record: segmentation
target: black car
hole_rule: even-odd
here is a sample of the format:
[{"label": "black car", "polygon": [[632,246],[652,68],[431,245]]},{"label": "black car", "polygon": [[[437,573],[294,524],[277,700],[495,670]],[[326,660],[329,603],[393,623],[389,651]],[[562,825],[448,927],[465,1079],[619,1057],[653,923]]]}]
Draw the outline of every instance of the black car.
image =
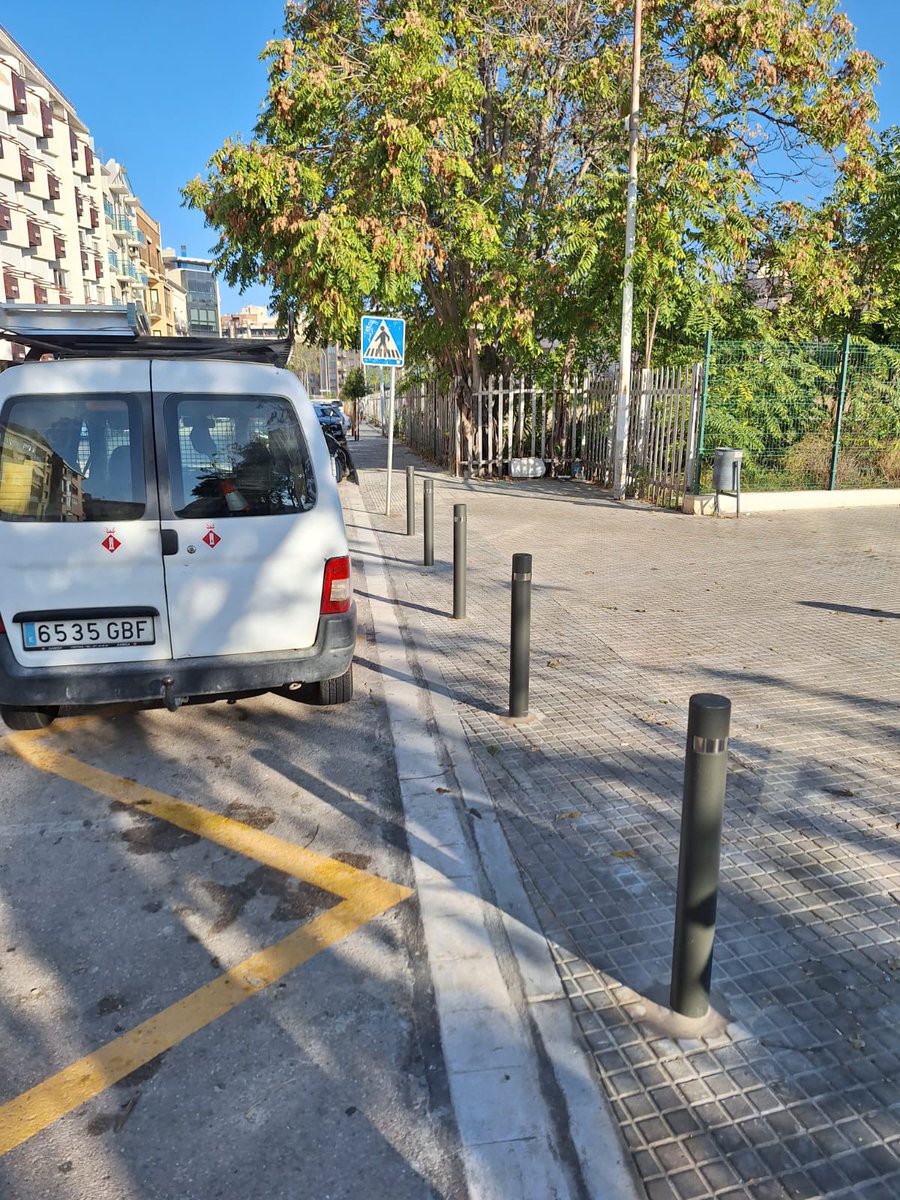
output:
[{"label": "black car", "polygon": [[332,405],[322,402],[314,402],[313,406],[320,424],[324,432],[340,439],[344,434],[344,426],[339,412]]}]

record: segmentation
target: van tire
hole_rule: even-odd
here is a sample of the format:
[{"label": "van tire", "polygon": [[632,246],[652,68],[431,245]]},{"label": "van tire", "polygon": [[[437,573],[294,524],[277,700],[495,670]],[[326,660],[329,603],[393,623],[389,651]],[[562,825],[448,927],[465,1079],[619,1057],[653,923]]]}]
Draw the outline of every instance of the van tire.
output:
[{"label": "van tire", "polygon": [[53,722],[58,714],[58,707],[54,707],[38,709],[27,709],[8,706],[0,706],[0,716],[9,729],[16,731],[28,731],[46,728]]},{"label": "van tire", "polygon": [[315,702],[322,706],[331,706],[345,703],[351,700],[353,695],[353,669],[351,665],[344,674],[336,678],[319,681],[315,686]]}]

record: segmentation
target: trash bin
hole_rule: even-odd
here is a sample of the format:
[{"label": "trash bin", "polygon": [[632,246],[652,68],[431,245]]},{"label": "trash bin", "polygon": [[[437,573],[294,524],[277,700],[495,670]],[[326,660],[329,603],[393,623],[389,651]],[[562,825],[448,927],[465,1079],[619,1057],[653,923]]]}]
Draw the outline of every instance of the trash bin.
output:
[{"label": "trash bin", "polygon": [[716,447],[713,468],[713,490],[718,491],[724,491],[733,492],[739,490],[741,464],[743,454],[742,450],[732,448]]}]

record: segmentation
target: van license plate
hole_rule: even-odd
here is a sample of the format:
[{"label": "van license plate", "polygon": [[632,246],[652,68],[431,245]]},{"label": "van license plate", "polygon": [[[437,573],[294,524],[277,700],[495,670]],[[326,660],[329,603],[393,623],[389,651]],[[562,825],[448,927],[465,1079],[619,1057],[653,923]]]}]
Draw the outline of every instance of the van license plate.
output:
[{"label": "van license plate", "polygon": [[151,644],[155,643],[155,630],[154,619],[149,616],[31,622],[26,622],[22,624],[24,649],[31,651],[46,651],[83,648],[102,648]]}]

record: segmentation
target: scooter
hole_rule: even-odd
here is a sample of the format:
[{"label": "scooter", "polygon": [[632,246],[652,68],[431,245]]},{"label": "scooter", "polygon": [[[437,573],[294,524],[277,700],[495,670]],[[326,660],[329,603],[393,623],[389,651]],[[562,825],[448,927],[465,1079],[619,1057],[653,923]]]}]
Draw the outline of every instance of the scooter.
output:
[{"label": "scooter", "polygon": [[326,444],[334,461],[336,479],[339,484],[346,477],[354,484],[359,485],[358,474],[352,460],[344,431],[339,435],[323,430]]}]

